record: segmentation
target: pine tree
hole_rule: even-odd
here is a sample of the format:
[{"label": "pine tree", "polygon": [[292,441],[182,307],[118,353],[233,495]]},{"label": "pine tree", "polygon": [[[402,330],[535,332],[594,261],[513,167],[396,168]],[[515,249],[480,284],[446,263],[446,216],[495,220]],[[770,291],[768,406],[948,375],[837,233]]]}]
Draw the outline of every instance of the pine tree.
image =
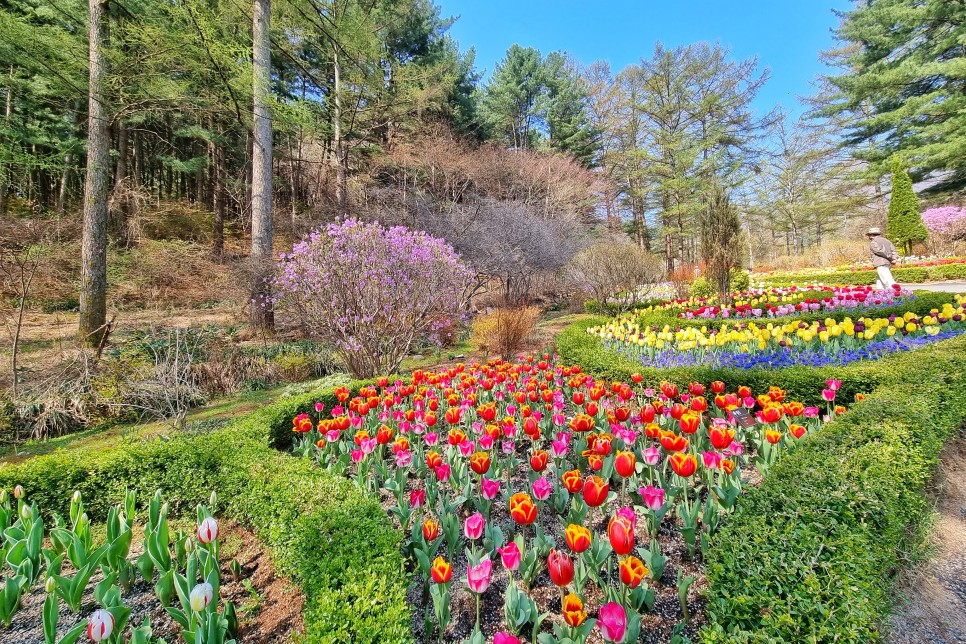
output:
[{"label": "pine tree", "polygon": [[913,242],[924,241],[928,233],[921,216],[918,199],[914,191],[910,177],[897,154],[892,160],[892,191],[887,220],[887,237],[906,255],[911,253]]},{"label": "pine tree", "polygon": [[879,177],[887,172],[890,156],[901,150],[915,169],[917,177],[935,173],[938,183],[931,190],[956,187],[966,181],[966,157],[962,154],[966,141],[966,113],[963,109],[963,86],[966,81],[966,67],[963,62],[966,51],[966,3],[947,0],[877,0],[857,3],[855,9],[844,14],[837,35],[843,46],[826,54],[826,60],[841,69],[841,74],[827,79],[832,89],[830,99],[819,116],[848,116],[851,123],[844,139],[858,157],[870,163],[870,172]]},{"label": "pine tree", "polygon": [[743,251],[739,216],[737,209],[731,202],[729,194],[717,183],[711,187],[707,206],[701,220],[701,241],[702,257],[705,261],[707,278],[716,286],[719,295],[724,303],[730,300],[731,271],[739,266]]}]

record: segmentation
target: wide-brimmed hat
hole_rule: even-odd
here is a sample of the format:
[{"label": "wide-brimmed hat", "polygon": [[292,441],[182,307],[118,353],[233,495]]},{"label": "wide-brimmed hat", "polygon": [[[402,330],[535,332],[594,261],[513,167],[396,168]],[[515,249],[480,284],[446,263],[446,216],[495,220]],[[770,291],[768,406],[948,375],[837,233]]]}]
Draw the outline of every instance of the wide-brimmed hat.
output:
[{"label": "wide-brimmed hat", "polygon": [[868,236],[872,236],[881,235],[882,233],[881,229],[877,227],[873,227],[869,229],[868,230],[866,234]]}]

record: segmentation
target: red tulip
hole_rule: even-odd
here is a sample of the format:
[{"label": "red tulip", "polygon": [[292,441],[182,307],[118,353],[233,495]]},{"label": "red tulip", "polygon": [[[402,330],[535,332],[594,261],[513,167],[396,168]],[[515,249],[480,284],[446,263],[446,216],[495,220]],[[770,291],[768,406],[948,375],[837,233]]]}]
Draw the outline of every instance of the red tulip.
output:
[{"label": "red tulip", "polygon": [[598,507],[606,501],[609,491],[609,484],[599,477],[594,475],[587,478],[584,483],[583,490],[583,497],[588,506],[593,507]]},{"label": "red tulip", "polygon": [[532,524],[536,520],[537,510],[529,494],[522,492],[512,495],[509,501],[509,512],[511,517],[517,524],[524,525]]},{"label": "red tulip", "polygon": [[574,579],[574,566],[570,557],[563,552],[553,548],[550,551],[547,562],[548,571],[553,583],[559,587],[563,587],[569,584]]},{"label": "red tulip", "polygon": [[583,484],[579,470],[569,470],[571,471],[564,472],[562,476],[562,481],[564,486],[569,492],[573,494],[581,491]]},{"label": "red tulip", "polygon": [[630,477],[635,473],[636,457],[633,452],[625,451],[618,451],[615,460],[615,468],[617,472],[621,477],[626,478]]},{"label": "red tulip", "polygon": [[692,454],[686,454],[678,452],[671,455],[669,460],[673,471],[682,477],[687,478],[694,474],[697,468],[697,458]]},{"label": "red tulip", "polygon": [[608,537],[612,547],[619,556],[625,556],[631,553],[634,547],[634,527],[632,523],[628,518],[621,516],[612,517],[608,525]]}]

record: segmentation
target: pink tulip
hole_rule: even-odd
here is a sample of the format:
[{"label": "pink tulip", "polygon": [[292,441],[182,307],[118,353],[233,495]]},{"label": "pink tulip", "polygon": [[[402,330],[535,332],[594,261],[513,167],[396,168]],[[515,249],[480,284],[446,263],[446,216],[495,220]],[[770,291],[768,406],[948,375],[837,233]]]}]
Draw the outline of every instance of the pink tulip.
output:
[{"label": "pink tulip", "polygon": [[620,508],[616,511],[615,515],[628,520],[633,528],[636,528],[637,517],[632,507],[625,506],[625,507]]},{"label": "pink tulip", "polygon": [[494,438],[490,435],[484,434],[479,437],[478,442],[480,448],[484,450],[489,450],[493,447],[494,443]]},{"label": "pink tulip", "polygon": [[502,632],[497,632],[494,636],[494,644],[521,644],[520,639],[508,633],[500,631]]},{"label": "pink tulip", "polygon": [[546,500],[551,494],[553,490],[553,485],[544,477],[542,476],[532,483],[532,489],[535,497],[539,500]]},{"label": "pink tulip", "polygon": [[664,505],[665,491],[661,488],[653,486],[648,486],[639,488],[639,493],[643,499],[646,506],[650,510],[656,512],[660,510]]},{"label": "pink tulip", "polygon": [[365,453],[360,449],[352,450],[350,454],[351,455],[351,459],[353,463],[359,463],[364,459]]},{"label": "pink tulip", "polygon": [[438,434],[434,432],[427,432],[424,437],[424,442],[425,440],[426,445],[431,447],[436,445],[438,441]]},{"label": "pink tulip", "polygon": [[475,450],[475,444],[473,441],[465,440],[459,444],[459,449],[462,456],[467,457],[471,456]]},{"label": "pink tulip", "polygon": [[834,391],[838,391],[841,387],[841,380],[833,379],[829,379],[825,382],[830,390]]},{"label": "pink tulip", "polygon": [[326,440],[331,443],[338,441],[340,437],[341,433],[337,430],[331,430],[326,433]]},{"label": "pink tulip", "polygon": [[400,450],[395,456],[395,460],[397,467],[402,468],[406,468],[410,466],[412,462],[412,453],[408,450]]},{"label": "pink tulip", "polygon": [[485,520],[482,514],[477,512],[466,519],[464,526],[464,534],[468,540],[473,540],[480,538],[484,532],[485,524]]},{"label": "pink tulip", "polygon": [[621,605],[615,602],[610,602],[599,608],[599,615],[597,624],[600,629],[604,641],[620,643],[624,641],[627,629],[627,618],[625,610]]},{"label": "pink tulip", "polygon": [[451,473],[451,466],[447,463],[443,463],[435,468],[435,473],[439,481],[442,482],[448,481],[450,477]]},{"label": "pink tulip", "polygon": [[553,456],[557,458],[563,457],[568,453],[569,447],[566,441],[554,440],[551,444]]},{"label": "pink tulip", "polygon": [[505,440],[501,442],[501,447],[504,454],[509,455],[515,453],[515,445],[514,441],[510,440]]},{"label": "pink tulip", "polygon": [[733,441],[725,451],[728,455],[738,456],[744,453],[744,449],[743,444],[737,441]]},{"label": "pink tulip", "polygon": [[492,564],[491,560],[487,558],[480,561],[477,565],[468,567],[467,574],[467,581],[470,591],[479,594],[483,594],[489,586],[491,581],[492,568]]},{"label": "pink tulip", "polygon": [[503,565],[509,570],[516,571],[520,566],[522,555],[516,543],[511,540],[505,547],[497,549],[502,558]]},{"label": "pink tulip", "polygon": [[481,494],[485,500],[493,500],[499,492],[501,484],[500,480],[494,480],[483,477],[481,484]]},{"label": "pink tulip", "polygon": [[822,389],[822,395],[823,399],[828,402],[834,402],[836,395],[836,390],[832,389]]},{"label": "pink tulip", "polygon": [[315,404],[315,411],[319,413],[320,413],[324,410],[325,406],[322,402],[318,402],[316,403]]},{"label": "pink tulip", "polygon": [[819,416],[820,412],[817,407],[806,407],[804,411],[804,416],[807,418],[815,418]]},{"label": "pink tulip", "polygon": [[704,466],[709,469],[719,469],[722,460],[722,456],[720,453],[711,451],[704,451],[702,455]]},{"label": "pink tulip", "polygon": [[642,461],[649,466],[657,465],[661,459],[661,448],[653,446],[643,450],[642,455]]},{"label": "pink tulip", "polygon": [[559,413],[555,413],[552,417],[552,421],[555,426],[559,427],[564,425],[566,421],[564,414]]}]

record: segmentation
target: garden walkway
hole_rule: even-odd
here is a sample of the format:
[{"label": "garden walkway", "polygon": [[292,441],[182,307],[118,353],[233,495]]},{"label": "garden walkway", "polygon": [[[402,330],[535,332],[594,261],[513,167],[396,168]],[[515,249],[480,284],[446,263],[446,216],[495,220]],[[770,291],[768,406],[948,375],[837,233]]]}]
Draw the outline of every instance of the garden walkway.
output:
[{"label": "garden walkway", "polygon": [[889,644],[966,644],[966,433],[950,444],[944,451],[936,478],[937,516],[932,529],[932,558],[910,572],[899,591],[904,601],[891,619]]},{"label": "garden walkway", "polygon": [[901,284],[904,288],[925,290],[941,292],[958,293],[966,292],[966,282],[958,281],[947,281],[945,282],[937,282],[917,284]]}]

